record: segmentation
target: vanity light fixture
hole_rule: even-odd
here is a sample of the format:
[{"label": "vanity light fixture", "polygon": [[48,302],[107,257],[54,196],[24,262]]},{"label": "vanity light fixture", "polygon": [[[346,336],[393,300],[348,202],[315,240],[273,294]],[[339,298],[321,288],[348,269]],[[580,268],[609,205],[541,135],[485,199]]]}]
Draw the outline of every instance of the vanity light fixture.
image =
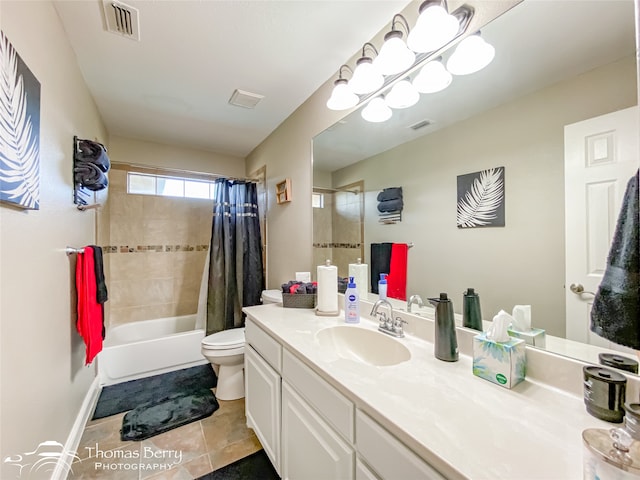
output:
[{"label": "vanity light fixture", "polygon": [[384,83],[384,77],[373,63],[372,57],[366,56],[366,49],[367,45],[374,52],[377,58],[378,52],[373,44],[368,42],[363,45],[362,56],[357,60],[355,70],[351,79],[348,84],[352,91],[357,94],[366,94],[371,93],[379,89]]},{"label": "vanity light fixture", "polygon": [[419,73],[414,79],[412,83],[416,90],[421,93],[435,93],[445,89],[452,83],[452,74],[448,71],[442,63],[442,57],[438,57],[437,59],[430,61],[422,67]]},{"label": "vanity light fixture", "polygon": [[326,103],[327,107],[332,110],[345,110],[356,106],[360,100],[358,96],[349,87],[347,79],[342,77],[342,69],[347,68],[353,75],[353,73],[348,65],[342,65],[339,70],[339,78],[335,81],[331,96]]},{"label": "vanity light fixture", "polygon": [[419,93],[409,80],[405,79],[395,83],[387,95],[385,99],[386,104],[391,108],[400,109],[411,107],[419,101],[420,97]]},{"label": "vanity light fixture", "polygon": [[435,51],[447,44],[457,35],[460,29],[460,23],[456,17],[448,13],[446,0],[426,0],[419,8],[419,16],[416,24],[409,34],[407,40],[408,47],[413,51],[422,53]]},{"label": "vanity light fixture", "polygon": [[383,122],[387,120],[392,116],[392,112],[382,95],[372,99],[362,110],[361,115],[364,120],[375,123]]},{"label": "vanity light fixture", "polygon": [[460,42],[447,62],[447,70],[454,75],[465,75],[477,72],[488,65],[493,59],[495,55],[495,48],[484,40],[481,36],[480,31],[467,37]]},{"label": "vanity light fixture", "polygon": [[403,32],[395,27],[398,25],[402,25],[408,36],[410,30],[407,21],[404,16],[400,14],[395,14],[392,20],[391,29],[384,37],[384,43],[378,55],[373,61],[373,65],[384,75],[391,75],[400,73],[410,68],[415,63],[415,53],[407,47],[407,45],[403,40]]}]

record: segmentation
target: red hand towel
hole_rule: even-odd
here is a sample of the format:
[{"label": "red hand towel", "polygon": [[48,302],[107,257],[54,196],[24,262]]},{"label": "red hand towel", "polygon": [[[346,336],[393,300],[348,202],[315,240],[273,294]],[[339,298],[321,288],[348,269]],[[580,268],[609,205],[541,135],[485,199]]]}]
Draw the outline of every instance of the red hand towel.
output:
[{"label": "red hand towel", "polygon": [[391,250],[390,272],[387,278],[387,297],[403,300],[406,300],[407,265],[408,249],[408,245],[403,243],[393,243]]},{"label": "red hand towel", "polygon": [[78,253],[77,257],[76,270],[77,308],[78,317],[76,324],[77,330],[84,340],[86,348],[86,355],[85,364],[89,365],[102,348],[103,309],[101,304],[97,302],[97,286],[95,274],[93,247],[84,247],[84,253]]}]

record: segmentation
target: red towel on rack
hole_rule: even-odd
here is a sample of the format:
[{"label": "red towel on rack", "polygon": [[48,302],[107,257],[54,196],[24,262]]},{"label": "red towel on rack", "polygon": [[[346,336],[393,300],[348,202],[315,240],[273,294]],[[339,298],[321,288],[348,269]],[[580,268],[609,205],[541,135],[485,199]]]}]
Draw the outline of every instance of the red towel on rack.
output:
[{"label": "red towel on rack", "polygon": [[77,312],[78,316],[76,326],[79,333],[83,338],[86,348],[86,354],[85,365],[90,364],[95,357],[102,349],[103,309],[102,304],[98,303],[97,298],[97,284],[95,270],[95,261],[93,247],[88,246],[84,248],[84,253],[77,253],[76,274],[77,304]]},{"label": "red towel on rack", "polygon": [[393,243],[391,249],[390,271],[387,280],[387,297],[403,300],[406,300],[407,267],[408,251],[408,245],[404,243]]}]

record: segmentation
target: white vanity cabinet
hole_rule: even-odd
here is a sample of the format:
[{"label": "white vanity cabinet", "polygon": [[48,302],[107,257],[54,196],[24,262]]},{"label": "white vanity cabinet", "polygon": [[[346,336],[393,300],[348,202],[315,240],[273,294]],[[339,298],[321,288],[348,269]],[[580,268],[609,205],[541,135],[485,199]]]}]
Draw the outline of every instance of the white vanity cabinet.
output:
[{"label": "white vanity cabinet", "polygon": [[[245,356],[245,408],[248,427],[253,429],[277,472],[281,475],[280,455],[281,439],[281,379],[279,371],[281,364],[281,346],[252,323],[247,322],[245,333],[246,337]],[[269,364],[265,358],[271,360]]]},{"label": "white vanity cabinet", "polygon": [[254,429],[270,459],[283,480],[351,480],[444,479],[441,475],[370,417],[356,408],[354,403],[257,325],[249,316],[246,323],[245,371],[246,391],[246,413],[248,426]]},{"label": "white vanity cabinet", "polygon": [[340,437],[327,423],[294,389],[286,380],[282,382],[282,480],[324,480],[328,479],[337,480],[353,480],[354,463],[355,457],[353,448]]}]

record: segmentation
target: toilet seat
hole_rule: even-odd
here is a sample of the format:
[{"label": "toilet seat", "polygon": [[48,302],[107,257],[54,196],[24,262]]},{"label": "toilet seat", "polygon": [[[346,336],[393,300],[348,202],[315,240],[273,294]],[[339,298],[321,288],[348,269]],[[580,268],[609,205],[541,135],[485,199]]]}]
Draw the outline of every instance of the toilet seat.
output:
[{"label": "toilet seat", "polygon": [[240,328],[235,328],[215,333],[205,337],[202,341],[202,348],[206,350],[229,350],[243,347],[245,343],[245,327]]}]

